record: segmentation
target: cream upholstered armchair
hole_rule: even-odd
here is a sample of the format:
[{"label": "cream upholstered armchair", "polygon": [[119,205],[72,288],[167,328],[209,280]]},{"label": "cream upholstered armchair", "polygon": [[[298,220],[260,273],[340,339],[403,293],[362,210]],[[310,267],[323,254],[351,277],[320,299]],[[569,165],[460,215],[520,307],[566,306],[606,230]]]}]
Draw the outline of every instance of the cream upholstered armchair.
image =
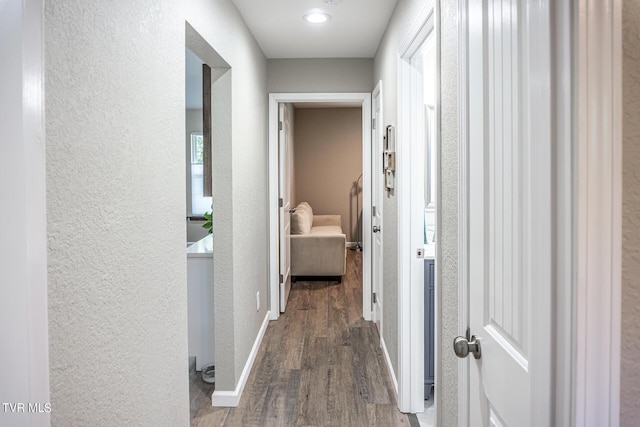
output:
[{"label": "cream upholstered armchair", "polygon": [[346,270],[346,237],[342,232],[340,215],[314,215],[311,206],[305,202],[300,202],[291,216],[291,268],[292,282],[298,277],[326,277],[330,276],[338,277],[339,283]]}]

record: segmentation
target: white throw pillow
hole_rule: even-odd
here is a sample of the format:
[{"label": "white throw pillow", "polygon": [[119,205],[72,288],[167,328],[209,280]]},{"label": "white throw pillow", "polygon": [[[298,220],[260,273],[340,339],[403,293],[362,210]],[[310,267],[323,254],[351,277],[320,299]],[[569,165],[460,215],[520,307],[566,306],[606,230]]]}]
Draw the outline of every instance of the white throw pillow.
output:
[{"label": "white throw pillow", "polygon": [[311,207],[305,202],[301,202],[296,208],[295,212],[291,214],[291,234],[308,234],[310,233],[313,220],[313,215]]}]

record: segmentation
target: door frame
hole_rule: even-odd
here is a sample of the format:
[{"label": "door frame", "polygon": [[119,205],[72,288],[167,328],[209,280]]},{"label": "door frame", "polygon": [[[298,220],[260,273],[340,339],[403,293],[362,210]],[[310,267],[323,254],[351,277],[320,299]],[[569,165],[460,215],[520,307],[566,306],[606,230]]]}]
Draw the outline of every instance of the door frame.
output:
[{"label": "door frame", "polygon": [[[5,76],[0,83],[0,109],[8,114],[0,115],[0,133],[3,141],[0,145],[0,158],[7,159],[0,174],[0,187],[11,202],[11,209],[4,215],[0,226],[2,254],[11,254],[0,262],[3,279],[3,298],[0,302],[0,322],[3,334],[3,365],[0,369],[0,375],[5,381],[2,387],[3,395],[15,402],[50,402],[50,383],[47,261],[46,170],[46,150],[45,113],[44,0],[28,1],[9,0],[3,4],[0,25],[3,29],[3,42],[0,48],[4,60],[0,65],[0,75]],[[23,413],[25,424],[49,425],[51,417],[50,413]],[[18,419],[9,416],[7,420]]]},{"label": "door frame", "polygon": [[[291,113],[286,103],[278,103],[278,123],[282,122],[283,126],[279,128],[278,145],[279,167],[278,165],[279,180],[278,184],[286,189],[290,190],[292,185],[280,182],[280,177],[285,176],[291,180],[292,174],[282,171],[293,168],[292,160],[290,157],[290,141],[289,141],[291,125],[290,121]],[[285,194],[283,198],[284,202],[282,208],[278,208],[279,216],[279,259],[282,255],[283,251],[282,246],[289,243],[289,247],[284,249],[284,253],[289,257],[289,262],[284,265],[289,270],[284,272],[282,282],[280,283],[279,300],[280,312],[284,312],[286,308],[288,298],[292,284],[290,262],[290,241],[287,232],[286,219],[289,214],[287,210],[291,208],[291,195],[289,190],[288,201]],[[284,229],[284,236],[280,233],[282,224],[285,224]],[[279,267],[279,271],[282,271],[282,261],[280,258]],[[291,219],[289,217],[289,234],[290,236]],[[283,138],[286,142],[283,146]]]},{"label": "door frame", "polygon": [[268,139],[269,163],[268,181],[269,191],[269,294],[270,320],[277,320],[280,314],[279,307],[279,271],[278,248],[279,231],[278,218],[278,132],[278,103],[314,103],[318,102],[327,103],[357,103],[361,105],[362,111],[363,176],[362,211],[363,267],[363,318],[371,321],[371,170],[371,93],[269,93],[268,120],[269,135]]},{"label": "door frame", "polygon": [[567,18],[574,17],[573,44],[567,46],[566,52],[574,51],[575,68],[572,77],[574,91],[572,106],[573,130],[573,198],[573,260],[574,333],[573,348],[575,355],[573,404],[573,424],[583,426],[618,426],[620,410],[621,287],[622,157],[622,0],[602,0],[597,2],[578,0],[573,9],[566,12]]},{"label": "door frame", "polygon": [[[552,314],[555,333],[554,376],[552,386],[556,391],[552,398],[555,409],[552,420],[556,425],[587,426],[619,425],[621,283],[622,147],[622,2],[618,0],[580,1],[574,3],[554,2],[547,9],[552,27],[538,33],[548,34],[551,45],[550,85],[558,96],[551,102],[557,118],[551,129],[555,162],[551,188],[555,188],[553,208],[556,268],[553,274],[555,303]],[[468,63],[467,0],[458,0],[459,75],[459,208],[459,326],[462,333],[469,326],[468,250],[468,152]],[[469,359],[464,359],[458,364],[458,426],[469,426]]]},{"label": "door frame", "polygon": [[[424,153],[424,142],[416,134],[416,128],[411,118],[414,100],[411,83],[416,77],[416,73],[410,62],[415,53],[432,36],[436,37],[436,89],[437,93],[436,118],[438,133],[435,143],[436,159],[440,152],[440,43],[435,0],[428,0],[402,41],[398,50],[398,99],[397,160],[397,178],[398,216],[399,220],[398,231],[398,332],[399,336],[398,355],[398,407],[403,412],[415,413],[424,411],[424,259],[416,260],[415,248],[423,247],[424,213],[419,219],[411,202],[414,194],[424,194],[424,161],[419,153]],[[441,391],[442,387],[437,387],[441,379],[441,364],[439,359],[441,316],[441,292],[440,245],[436,245],[435,264],[435,298],[434,329],[435,389],[434,398],[437,426]],[[440,164],[437,160],[437,186],[438,190],[436,208],[436,242],[441,241],[441,228],[439,222],[441,209],[440,194]]]}]

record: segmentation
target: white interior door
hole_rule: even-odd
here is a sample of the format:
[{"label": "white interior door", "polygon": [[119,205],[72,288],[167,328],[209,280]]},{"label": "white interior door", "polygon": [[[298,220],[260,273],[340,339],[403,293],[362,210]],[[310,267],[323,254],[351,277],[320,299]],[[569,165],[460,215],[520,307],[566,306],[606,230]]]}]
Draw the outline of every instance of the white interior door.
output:
[{"label": "white interior door", "polygon": [[372,259],[372,277],[372,319],[377,326],[379,334],[381,334],[382,322],[382,306],[383,302],[382,287],[383,268],[382,255],[382,243],[383,239],[382,220],[382,211],[384,189],[383,160],[383,145],[384,125],[382,119],[382,82],[379,82],[374,90],[372,94],[372,199],[372,208],[371,212],[372,218],[371,225],[372,223],[372,249],[371,253]]},{"label": "white interior door", "polygon": [[280,268],[280,311],[284,313],[291,287],[290,266],[290,220],[291,198],[291,185],[293,161],[291,145],[292,141],[290,117],[291,115],[289,109],[286,104],[282,103],[279,106],[279,191],[281,202],[279,212],[279,221],[280,233],[279,246]]},{"label": "white interior door", "polygon": [[480,359],[469,356],[470,409],[468,423],[473,426],[534,426],[551,425],[550,411],[553,394],[550,384],[553,367],[551,360],[551,261],[550,208],[551,204],[549,132],[545,132],[549,125],[549,89],[548,47],[538,39],[547,16],[542,12],[548,0],[539,1],[537,7],[514,0],[469,0],[469,301],[470,331],[480,343]]}]

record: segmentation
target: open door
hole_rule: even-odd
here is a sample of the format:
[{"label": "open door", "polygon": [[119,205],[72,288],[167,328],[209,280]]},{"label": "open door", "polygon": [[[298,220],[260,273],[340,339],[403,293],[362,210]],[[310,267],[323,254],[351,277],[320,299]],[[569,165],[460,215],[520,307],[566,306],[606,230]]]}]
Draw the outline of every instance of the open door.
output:
[{"label": "open door", "polygon": [[291,145],[292,139],[290,117],[290,107],[283,103],[279,103],[279,136],[278,140],[279,170],[279,192],[280,196],[279,223],[280,236],[279,243],[280,276],[280,312],[284,312],[291,287],[290,266],[290,214],[292,210],[291,203],[291,185],[293,161]]},{"label": "open door", "polygon": [[551,199],[550,100],[550,65],[549,46],[539,34],[548,34],[549,0],[539,1],[538,6],[515,1],[469,0],[469,55],[469,329],[454,341],[454,350],[459,357],[469,357],[469,409],[467,424],[471,426],[534,426],[553,425],[551,412],[554,393],[550,383],[553,374],[552,349],[551,256],[552,252]]},{"label": "open door", "polygon": [[383,158],[384,143],[383,138],[385,128],[382,119],[382,82],[379,81],[372,94],[372,182],[372,191],[371,198],[372,202],[371,213],[372,234],[371,269],[371,283],[372,319],[376,324],[379,334],[382,335],[382,279],[383,275],[382,248],[382,239],[383,235],[382,224],[383,187],[384,183]]}]

